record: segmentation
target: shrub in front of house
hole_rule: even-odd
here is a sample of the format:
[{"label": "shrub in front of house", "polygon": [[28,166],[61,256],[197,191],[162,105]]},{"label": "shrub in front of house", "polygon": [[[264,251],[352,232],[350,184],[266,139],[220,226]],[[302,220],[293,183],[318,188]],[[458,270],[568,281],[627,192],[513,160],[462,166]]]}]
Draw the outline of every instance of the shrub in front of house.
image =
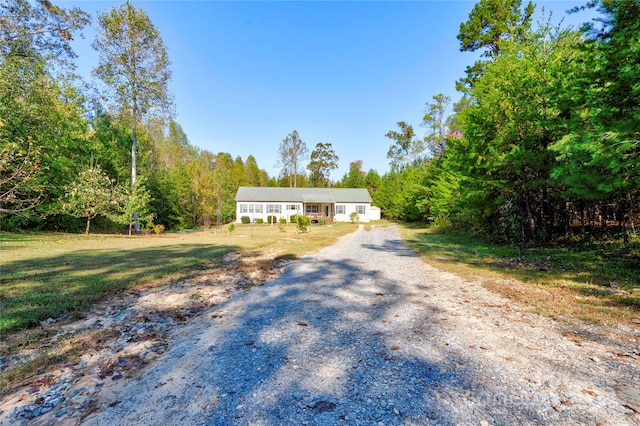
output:
[{"label": "shrub in front of house", "polygon": [[299,215],[295,214],[290,216],[290,222],[293,223],[297,223],[297,219]]},{"label": "shrub in front of house", "polygon": [[257,218],[256,221],[257,224],[262,224],[264,223],[264,219],[262,218]]},{"label": "shrub in front of house", "polygon": [[286,218],[282,217],[284,218],[280,218],[279,221],[280,224],[285,224],[287,223]]},{"label": "shrub in front of house", "polygon": [[252,221],[251,220],[249,216],[242,216],[241,218],[241,222],[244,224],[248,224]]},{"label": "shrub in front of house", "polygon": [[267,218],[267,223],[272,224],[277,222],[277,219],[275,215],[268,215]]},{"label": "shrub in front of house", "polygon": [[359,220],[359,215],[355,212],[351,212],[349,216],[352,223],[357,223]]},{"label": "shrub in front of house", "polygon": [[318,222],[319,225],[326,225],[326,220],[324,219],[320,219]]},{"label": "shrub in front of house", "polygon": [[297,227],[299,232],[307,232],[309,226],[311,222],[310,218],[311,217],[299,215],[297,219]]}]

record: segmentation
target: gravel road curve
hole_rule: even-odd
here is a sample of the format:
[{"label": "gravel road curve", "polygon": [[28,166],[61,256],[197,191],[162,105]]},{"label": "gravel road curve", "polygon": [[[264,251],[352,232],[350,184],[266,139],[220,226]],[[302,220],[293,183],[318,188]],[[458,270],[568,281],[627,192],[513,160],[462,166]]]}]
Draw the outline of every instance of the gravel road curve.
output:
[{"label": "gravel road curve", "polygon": [[238,292],[190,325],[189,331],[140,377],[125,381],[97,411],[83,421],[88,425],[277,425],[283,424],[424,425],[640,425],[637,387],[640,382],[639,347],[591,332],[590,326],[572,326],[528,313],[476,284],[428,266],[402,244],[397,228],[374,228],[370,230],[361,229],[341,239],[337,244],[291,263],[282,276],[252,289]]}]

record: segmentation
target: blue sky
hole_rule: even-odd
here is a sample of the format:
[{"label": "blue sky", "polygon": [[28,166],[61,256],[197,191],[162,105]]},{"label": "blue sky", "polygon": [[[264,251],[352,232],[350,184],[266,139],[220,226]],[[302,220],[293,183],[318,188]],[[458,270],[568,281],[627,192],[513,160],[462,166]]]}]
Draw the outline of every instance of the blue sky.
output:
[{"label": "blue sky", "polygon": [[[145,9],[161,34],[171,59],[173,76],[169,87],[174,96],[178,120],[193,145],[212,152],[229,152],[233,157],[254,155],[260,167],[273,176],[278,176],[277,149],[282,140],[295,128],[311,152],[317,142],[331,143],[340,159],[338,170],[332,173],[332,179],[339,180],[348,170],[350,162],[362,159],[364,170],[375,169],[382,175],[389,170],[386,154],[391,143],[384,135],[401,120],[413,125],[418,137],[425,135],[421,123],[425,104],[436,94],[443,93],[456,100],[455,81],[463,76],[466,66],[474,62],[477,54],[459,52],[458,32],[460,23],[466,20],[475,3],[471,1],[349,1],[285,1],[281,2],[261,1],[133,1],[136,6]],[[99,56],[89,47],[95,36],[93,29],[85,29],[85,38],[74,41],[79,73],[89,80]],[[121,2],[87,1],[57,1],[63,7],[77,5],[93,15],[98,11],[106,11]],[[558,20],[566,11],[584,0],[538,2]],[[581,23],[585,17],[572,15],[566,23]]]}]

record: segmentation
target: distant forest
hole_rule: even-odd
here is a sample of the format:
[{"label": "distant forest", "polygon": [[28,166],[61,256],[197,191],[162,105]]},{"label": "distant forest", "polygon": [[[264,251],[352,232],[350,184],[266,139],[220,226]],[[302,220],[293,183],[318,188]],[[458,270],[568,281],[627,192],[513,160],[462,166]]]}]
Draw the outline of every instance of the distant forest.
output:
[{"label": "distant forest", "polygon": [[340,181],[329,181],[330,172],[337,168],[338,155],[330,143],[318,143],[310,150],[295,129],[282,139],[279,150],[282,172],[270,177],[253,156],[243,159],[228,153],[212,153],[192,145],[179,123],[172,118],[173,106],[167,84],[171,75],[170,62],[159,32],[142,9],[126,2],[94,18],[97,34],[93,47],[100,54],[94,73],[102,91],[73,75],[74,53],[69,44],[76,33],[89,24],[89,16],[78,7],[64,9],[46,1],[6,0],[0,6],[0,224],[2,231],[31,230],[83,231],[92,226],[109,231],[129,229],[137,219],[146,230],[158,225],[170,230],[204,228],[235,219],[234,196],[239,186],[367,187],[385,219],[430,223],[443,229],[460,230],[499,242],[537,244],[576,234],[614,235],[626,241],[634,234],[640,205],[640,3],[636,0],[597,0],[575,8],[576,14],[589,7],[600,17],[577,28],[552,25],[534,5],[517,0],[480,0],[459,28],[460,51],[481,52],[481,60],[469,65],[457,85],[461,98],[455,101],[441,94],[425,94],[424,137],[417,136],[411,125],[401,121],[389,133],[389,172],[366,171],[356,158]]}]

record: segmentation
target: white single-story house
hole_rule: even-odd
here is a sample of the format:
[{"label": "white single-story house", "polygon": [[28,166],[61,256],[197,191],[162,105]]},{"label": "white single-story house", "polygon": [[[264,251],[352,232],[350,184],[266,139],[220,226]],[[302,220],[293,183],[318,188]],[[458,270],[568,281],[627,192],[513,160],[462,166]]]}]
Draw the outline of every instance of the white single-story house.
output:
[{"label": "white single-story house", "polygon": [[279,219],[284,217],[289,222],[294,215],[307,215],[314,221],[324,220],[328,224],[335,222],[347,222],[351,221],[350,215],[354,212],[358,215],[358,222],[367,222],[380,219],[380,209],[371,205],[372,199],[366,188],[293,188],[271,187],[240,187],[235,197],[236,205],[236,223],[242,223],[242,216],[249,216],[251,223],[261,218],[266,224],[268,216],[275,216]]}]

